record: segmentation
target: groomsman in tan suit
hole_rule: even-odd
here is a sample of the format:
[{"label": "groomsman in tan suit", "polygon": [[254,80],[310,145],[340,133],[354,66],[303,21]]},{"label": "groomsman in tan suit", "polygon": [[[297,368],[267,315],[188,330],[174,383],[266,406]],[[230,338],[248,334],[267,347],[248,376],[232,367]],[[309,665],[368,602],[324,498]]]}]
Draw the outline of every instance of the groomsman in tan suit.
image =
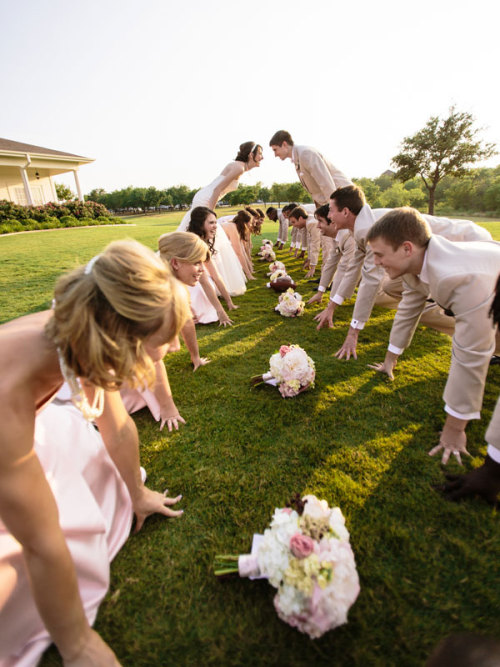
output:
[{"label": "groomsman in tan suit", "polygon": [[289,132],[281,130],[274,134],[269,143],[275,155],[282,160],[289,158],[293,161],[299,179],[304,188],[309,192],[315,204],[315,208],[328,203],[331,195],[338,188],[352,184],[352,181],[318,151],[312,147],[295,145]]},{"label": "groomsman in tan suit", "polygon": [[[499,397],[492,417],[485,435],[485,439],[487,443],[487,453],[483,465],[461,476],[446,475],[448,482],[435,488],[444,492],[445,497],[450,500],[457,501],[465,497],[478,495],[484,497],[488,502],[498,504],[498,495],[500,491],[500,399]],[[494,324],[500,327],[500,275],[496,287],[496,292],[490,312]]]},{"label": "groomsman in tan suit", "polygon": [[304,207],[298,206],[290,213],[289,220],[290,224],[294,227],[306,231],[307,239],[307,264],[308,272],[304,278],[313,278],[318,261],[321,244],[321,234],[318,228],[318,222],[313,214],[307,212]]},{"label": "groomsman in tan suit", "polygon": [[[375,263],[372,251],[366,240],[367,234],[376,221],[393,209],[371,209],[366,202],[363,191],[354,184],[340,189],[333,193],[330,202],[330,218],[338,229],[349,229],[355,238],[356,248],[353,258],[336,293],[331,295],[328,307],[313,318],[318,322],[317,330],[324,326],[333,327],[332,317],[336,308],[353,295],[355,289],[361,277],[350,327],[343,345],[336,353],[337,358],[357,358],[356,349],[359,331],[363,329],[370,316],[384,279],[384,272],[380,266]],[[433,232],[453,241],[491,241],[491,235],[483,228],[470,221],[455,220],[424,215]],[[437,304],[428,304],[421,323],[450,334],[453,329],[453,322],[443,314]],[[391,297],[402,296],[402,282],[392,284]]]},{"label": "groomsman in tan suit", "polygon": [[355,243],[354,238],[349,230],[337,230],[328,218],[329,210],[328,205],[324,205],[315,210],[315,216],[318,222],[318,228],[323,238],[327,238],[331,240],[332,244],[332,250],[327,259],[323,259],[321,275],[317,293],[308,300],[307,305],[321,302],[324,294],[331,284],[330,290],[334,295],[347,269],[355,251]]},{"label": "groomsman in tan suit", "polygon": [[391,279],[403,277],[405,288],[402,300],[395,317],[390,337],[390,347],[383,362],[370,367],[391,377],[399,355],[410,343],[421,313],[429,296],[455,317],[455,329],[452,340],[452,358],[448,377],[443,396],[447,415],[439,444],[428,453],[432,455],[443,449],[442,463],[446,464],[452,452],[460,462],[460,453],[467,453],[465,429],[469,420],[480,418],[485,381],[490,359],[495,349],[495,328],[489,316],[500,266],[500,244],[493,242],[453,242],[441,236],[432,234],[430,226],[419,212],[409,207],[390,211],[372,226],[366,237],[377,266],[384,269]]}]

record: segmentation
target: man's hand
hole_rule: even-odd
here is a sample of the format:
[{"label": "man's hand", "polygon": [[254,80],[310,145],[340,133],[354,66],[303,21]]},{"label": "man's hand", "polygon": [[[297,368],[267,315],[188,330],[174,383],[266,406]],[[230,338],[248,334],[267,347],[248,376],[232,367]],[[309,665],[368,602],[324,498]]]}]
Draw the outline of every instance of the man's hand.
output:
[{"label": "man's hand", "polygon": [[359,330],[351,327],[350,326],[349,331],[341,348],[335,353],[335,357],[339,359],[346,358],[347,361],[352,357],[357,360],[356,348],[359,334]]},{"label": "man's hand", "polygon": [[387,350],[385,359],[383,363],[368,364],[368,368],[372,369],[378,372],[387,374],[387,375],[390,380],[394,380],[394,376],[393,371],[397,363],[399,357],[400,356]]},{"label": "man's hand", "polygon": [[328,306],[322,311],[314,316],[313,320],[318,322],[318,326],[315,328],[319,331],[322,327],[326,326],[329,328],[333,328],[333,314],[335,310],[335,305],[331,300]]},{"label": "man's hand", "polygon": [[322,300],[324,292],[318,291],[307,301],[307,305],[311,305],[315,303],[320,303]]},{"label": "man's hand", "polygon": [[440,436],[440,440],[439,444],[427,453],[432,457],[442,449],[443,451],[441,462],[444,466],[447,464],[451,454],[455,456],[459,464],[462,465],[461,458],[461,453],[471,456],[466,448],[467,442],[465,430],[468,421],[457,418],[447,414],[446,421]]},{"label": "man's hand", "polygon": [[313,278],[313,277],[315,273],[315,266],[310,266],[309,270],[304,277],[306,279]]},{"label": "man's hand", "polygon": [[481,466],[463,475],[445,475],[447,480],[444,484],[435,486],[436,490],[441,491],[447,500],[458,501],[471,496],[479,496],[485,499],[488,503],[498,505],[498,494],[500,491],[500,464],[495,462],[492,458],[487,455]]}]

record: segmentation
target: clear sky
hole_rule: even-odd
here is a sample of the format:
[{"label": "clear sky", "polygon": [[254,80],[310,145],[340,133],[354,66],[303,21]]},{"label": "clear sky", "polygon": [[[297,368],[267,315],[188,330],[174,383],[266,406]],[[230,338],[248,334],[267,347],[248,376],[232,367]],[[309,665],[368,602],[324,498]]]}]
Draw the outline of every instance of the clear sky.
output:
[{"label": "clear sky", "polygon": [[[98,186],[110,191],[131,185],[164,187],[184,183],[193,188],[208,184],[234,156],[240,143],[251,139],[265,146],[263,165],[243,177],[241,183],[296,181],[292,163],[275,159],[267,143],[276,129],[288,129],[296,143],[315,146],[350,177],[375,177],[387,169],[403,138],[422,128],[431,115],[446,115],[451,104],[474,115],[485,139],[500,146],[499,25],[500,6],[492,0],[422,0],[410,3],[403,0],[361,0],[341,3],[337,0],[70,0],[0,0],[0,69],[0,137],[92,157],[97,160],[79,171],[84,193]],[[500,164],[500,155],[485,163],[485,167]],[[72,178],[59,177],[55,180],[75,186]]]}]

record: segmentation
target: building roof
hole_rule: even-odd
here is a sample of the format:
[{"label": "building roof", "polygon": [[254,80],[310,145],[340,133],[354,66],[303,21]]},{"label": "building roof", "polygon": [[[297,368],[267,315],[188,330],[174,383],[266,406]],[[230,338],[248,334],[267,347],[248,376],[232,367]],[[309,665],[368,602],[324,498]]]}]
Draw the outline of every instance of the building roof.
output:
[{"label": "building roof", "polygon": [[39,155],[44,155],[58,157],[76,158],[80,160],[92,161],[93,159],[66,152],[46,148],[29,144],[14,141],[3,138],[0,138],[0,151],[15,153],[31,153]]}]

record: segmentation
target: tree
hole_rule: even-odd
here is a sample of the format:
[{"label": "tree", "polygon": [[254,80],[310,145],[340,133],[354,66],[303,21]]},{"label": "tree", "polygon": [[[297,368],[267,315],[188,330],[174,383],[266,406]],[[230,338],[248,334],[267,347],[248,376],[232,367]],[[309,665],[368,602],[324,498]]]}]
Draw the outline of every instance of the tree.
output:
[{"label": "tree", "polygon": [[446,176],[461,177],[466,171],[466,166],[490,157],[496,153],[494,144],[484,143],[476,137],[481,130],[472,128],[475,120],[471,114],[457,111],[451,106],[448,118],[431,117],[423,129],[412,136],[403,139],[400,152],[392,160],[393,165],[397,168],[396,177],[404,182],[420,175],[427,189],[429,197],[428,210],[430,214],[434,214],[435,193],[438,183]]},{"label": "tree", "polygon": [[75,196],[71,189],[63,184],[59,183],[55,183],[55,187],[57,196],[60,201],[66,201],[71,200],[75,198]]}]

